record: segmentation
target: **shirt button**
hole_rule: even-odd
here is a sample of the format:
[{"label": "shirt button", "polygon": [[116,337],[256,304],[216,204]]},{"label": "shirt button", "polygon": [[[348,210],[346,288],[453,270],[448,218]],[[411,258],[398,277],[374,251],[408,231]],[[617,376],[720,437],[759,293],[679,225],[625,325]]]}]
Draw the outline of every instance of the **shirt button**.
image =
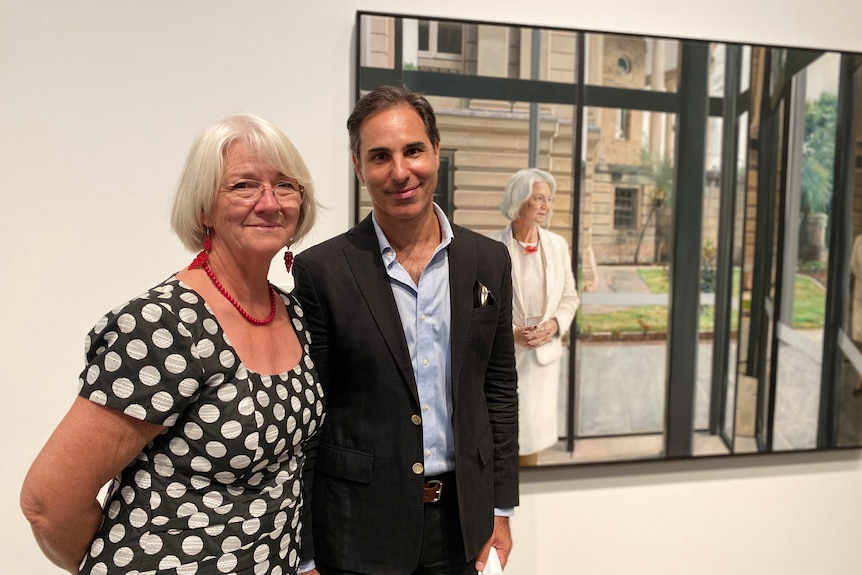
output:
[{"label": "shirt button", "polygon": [[415,414],[411,416],[411,420],[413,424],[417,426],[421,424],[421,416]]},{"label": "shirt button", "polygon": [[425,451],[427,456],[431,456],[432,452],[430,449]]},{"label": "shirt button", "polygon": [[424,321],[426,319],[426,315],[424,313],[420,315],[420,319]]},{"label": "shirt button", "polygon": [[425,404],[423,407],[424,410],[427,411],[430,409],[429,405]]},{"label": "shirt button", "polygon": [[429,363],[428,359],[423,359],[423,365],[427,366]]},{"label": "shirt button", "polygon": [[424,468],[423,464],[417,462],[413,464],[412,469],[413,473],[417,475],[419,475],[423,473],[424,472]]}]

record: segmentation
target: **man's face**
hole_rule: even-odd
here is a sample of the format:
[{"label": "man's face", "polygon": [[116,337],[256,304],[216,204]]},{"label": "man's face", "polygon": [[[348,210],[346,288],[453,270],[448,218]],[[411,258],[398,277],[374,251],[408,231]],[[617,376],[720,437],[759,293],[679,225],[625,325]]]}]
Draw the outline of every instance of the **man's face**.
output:
[{"label": "man's face", "polygon": [[372,200],[376,217],[383,227],[389,220],[409,220],[425,216],[431,210],[433,195],[436,188],[439,163],[439,145],[432,145],[426,133],[424,123],[416,111],[408,107],[398,107],[377,112],[369,116],[359,125],[359,155],[353,157],[357,177],[367,188]]}]

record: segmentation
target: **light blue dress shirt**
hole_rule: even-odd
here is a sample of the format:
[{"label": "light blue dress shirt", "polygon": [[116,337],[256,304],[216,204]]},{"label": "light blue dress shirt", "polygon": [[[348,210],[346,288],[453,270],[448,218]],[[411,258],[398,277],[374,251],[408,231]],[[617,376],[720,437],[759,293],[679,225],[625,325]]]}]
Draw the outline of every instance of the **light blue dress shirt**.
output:
[{"label": "light blue dress shirt", "polygon": [[441,241],[422,273],[418,285],[396,259],[396,254],[372,213],[372,219],[396,304],[402,324],[415,376],[421,411],[424,452],[424,476],[435,476],[455,469],[455,446],[454,442],[450,340],[451,308],[450,301],[448,247],[453,238],[452,228],[442,211],[435,203],[434,208],[441,230]]}]

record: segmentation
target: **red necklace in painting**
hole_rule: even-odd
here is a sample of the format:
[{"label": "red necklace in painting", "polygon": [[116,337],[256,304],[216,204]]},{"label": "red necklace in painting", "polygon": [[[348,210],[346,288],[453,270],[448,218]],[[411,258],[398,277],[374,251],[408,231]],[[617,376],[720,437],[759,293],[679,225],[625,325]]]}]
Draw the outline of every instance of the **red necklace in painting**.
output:
[{"label": "red necklace in painting", "polygon": [[529,254],[536,253],[539,249],[537,240],[535,243],[530,243],[521,241],[516,238],[514,238],[517,243],[524,249],[525,253]]}]

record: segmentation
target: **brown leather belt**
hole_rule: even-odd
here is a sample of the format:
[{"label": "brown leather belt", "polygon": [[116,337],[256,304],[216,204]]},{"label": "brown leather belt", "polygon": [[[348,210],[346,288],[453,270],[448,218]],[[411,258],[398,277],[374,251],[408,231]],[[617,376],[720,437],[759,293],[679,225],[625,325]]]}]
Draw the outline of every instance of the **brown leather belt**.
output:
[{"label": "brown leather belt", "polygon": [[426,482],[423,486],[423,503],[436,503],[440,501],[444,494],[454,491],[455,485],[455,476],[454,472],[450,472],[437,476],[428,478]]}]

